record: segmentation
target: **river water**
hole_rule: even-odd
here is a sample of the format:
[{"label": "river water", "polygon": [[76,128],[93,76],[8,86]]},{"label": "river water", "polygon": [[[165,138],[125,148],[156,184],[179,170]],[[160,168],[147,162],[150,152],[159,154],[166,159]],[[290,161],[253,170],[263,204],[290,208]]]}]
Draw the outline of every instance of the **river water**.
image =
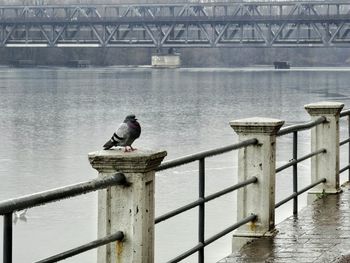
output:
[{"label": "river water", "polygon": [[[118,68],[111,67],[78,69],[58,68],[44,68],[26,69],[0,68],[0,132],[1,136],[0,159],[0,200],[6,199],[92,179],[98,174],[88,163],[87,153],[100,149],[126,115],[134,112],[142,125],[142,136],[134,144],[137,148],[164,149],[168,151],[167,160],[204,150],[215,148],[237,142],[237,137],[228,124],[230,120],[255,116],[279,118],[290,124],[308,121],[309,117],[303,107],[307,103],[327,100],[344,102],[349,107],[350,93],[350,68],[303,68],[276,71],[270,68],[218,69],[184,69]],[[96,194],[89,195],[28,210],[26,222],[21,220],[14,224],[14,263],[32,262],[96,239]],[[160,215],[196,199],[198,183],[197,178],[198,169],[196,163],[156,174],[156,215]],[[195,245],[197,236],[197,209],[156,226],[156,263],[163,263]],[[206,193],[210,194],[236,183],[237,153],[228,153],[206,160]],[[210,237],[235,222],[235,194],[209,202],[206,212],[206,238]],[[230,253],[230,234],[206,249],[206,263],[215,262]],[[276,202],[292,193],[291,170],[287,169],[277,176]],[[277,166],[281,165],[291,159],[291,136],[285,136],[277,140]],[[310,183],[309,168],[310,162],[306,162],[299,165],[299,176],[300,188]],[[299,156],[309,153],[310,132],[304,132],[300,135]],[[90,251],[65,262],[95,262],[96,251]],[[278,222],[292,213],[292,203],[288,204],[276,210]],[[300,206],[306,206],[305,195],[300,198]],[[194,256],[182,262],[196,262]],[[344,124],[340,132],[345,133]]]}]

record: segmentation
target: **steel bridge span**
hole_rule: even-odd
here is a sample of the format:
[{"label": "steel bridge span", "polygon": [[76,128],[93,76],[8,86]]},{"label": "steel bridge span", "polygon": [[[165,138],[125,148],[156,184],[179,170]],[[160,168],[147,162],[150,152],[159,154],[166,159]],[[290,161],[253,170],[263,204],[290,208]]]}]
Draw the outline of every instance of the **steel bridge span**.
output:
[{"label": "steel bridge span", "polygon": [[265,1],[222,3],[209,3],[114,5],[80,5],[68,6],[64,5],[22,6],[0,6],[0,47],[150,47],[154,48],[213,47],[350,47],[350,1],[328,1]]}]

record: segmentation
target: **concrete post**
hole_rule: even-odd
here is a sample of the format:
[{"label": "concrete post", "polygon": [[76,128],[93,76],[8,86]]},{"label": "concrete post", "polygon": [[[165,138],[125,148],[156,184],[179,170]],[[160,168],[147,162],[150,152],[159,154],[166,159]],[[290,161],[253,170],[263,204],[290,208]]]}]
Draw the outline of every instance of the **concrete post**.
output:
[{"label": "concrete post", "polygon": [[91,164],[99,173],[99,177],[109,176],[118,172],[123,173],[130,185],[126,186],[114,186],[98,192],[98,237],[100,238],[118,231],[122,231],[125,236],[123,242],[117,242],[98,248],[98,263],[154,263],[154,184],[155,168],[159,166],[166,154],[165,150],[157,152],[141,150],[126,153],[120,150],[100,151],[89,153],[89,160]]},{"label": "concrete post", "polygon": [[308,201],[312,201],[314,199],[315,195],[323,192],[331,194],[340,192],[339,181],[339,115],[344,105],[344,104],[336,102],[319,102],[305,105],[305,108],[311,116],[312,120],[319,118],[317,117],[325,116],[328,122],[315,126],[311,131],[311,151],[313,152],[323,148],[326,148],[326,153],[320,154],[311,158],[311,177],[312,183],[325,177],[327,181],[325,184],[320,184],[314,188],[309,193]]},{"label": "concrete post", "polygon": [[244,181],[254,176],[258,178],[258,182],[238,190],[237,197],[237,221],[242,219],[254,213],[258,216],[257,221],[253,223],[241,227],[234,232],[233,239],[233,249],[234,251],[242,247],[246,243],[252,239],[257,237],[273,235],[275,227],[275,179],[276,159],[275,155],[276,151],[276,134],[280,128],[285,122],[277,119],[253,117],[245,119],[237,120],[230,122],[231,126],[239,136],[239,141],[255,138],[258,140],[258,145],[250,146],[239,150],[238,163],[238,182]]}]

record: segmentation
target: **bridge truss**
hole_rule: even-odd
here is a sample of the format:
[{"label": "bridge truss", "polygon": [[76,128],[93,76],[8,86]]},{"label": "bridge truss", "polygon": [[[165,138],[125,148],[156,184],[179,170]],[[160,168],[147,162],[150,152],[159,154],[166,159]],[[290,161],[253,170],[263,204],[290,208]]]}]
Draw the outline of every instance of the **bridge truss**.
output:
[{"label": "bridge truss", "polygon": [[257,1],[253,2],[167,4],[127,5],[83,5],[67,6],[63,5],[51,6],[0,6],[0,47],[151,47],[159,49],[165,47],[311,47],[350,47],[350,1],[290,1],[276,2]]}]

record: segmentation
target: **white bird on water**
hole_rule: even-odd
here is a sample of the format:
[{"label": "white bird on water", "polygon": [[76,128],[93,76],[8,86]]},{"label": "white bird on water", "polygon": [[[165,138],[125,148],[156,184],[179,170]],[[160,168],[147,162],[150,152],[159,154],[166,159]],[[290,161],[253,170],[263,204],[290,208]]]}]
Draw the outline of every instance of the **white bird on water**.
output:
[{"label": "white bird on water", "polygon": [[19,220],[26,222],[27,220],[26,216],[27,210],[28,209],[23,209],[25,210],[15,211],[14,214],[14,223],[17,223],[18,219]]}]

